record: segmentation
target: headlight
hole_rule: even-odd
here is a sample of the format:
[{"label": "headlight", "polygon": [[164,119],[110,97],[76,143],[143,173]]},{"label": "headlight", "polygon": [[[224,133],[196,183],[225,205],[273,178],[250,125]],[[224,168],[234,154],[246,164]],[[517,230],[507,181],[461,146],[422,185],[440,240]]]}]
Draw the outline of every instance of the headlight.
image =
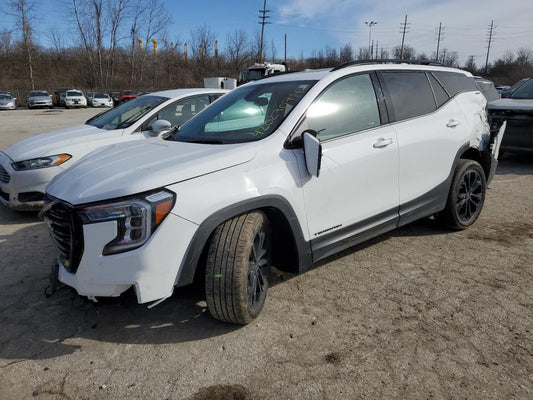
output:
[{"label": "headlight", "polygon": [[103,250],[103,255],[110,255],[135,249],[143,245],[168,214],[174,205],[175,199],[175,195],[169,191],[163,190],[145,196],[133,197],[129,199],[118,202],[92,206],[82,209],[79,215],[84,224],[112,221],[117,222],[117,235],[111,242],[107,243]]},{"label": "headlight", "polygon": [[27,160],[12,163],[12,166],[15,170],[20,171],[36,169],[52,167],[53,166],[58,166],[62,164],[71,158],[71,155],[67,154],[59,154],[57,155],[49,156]]}]

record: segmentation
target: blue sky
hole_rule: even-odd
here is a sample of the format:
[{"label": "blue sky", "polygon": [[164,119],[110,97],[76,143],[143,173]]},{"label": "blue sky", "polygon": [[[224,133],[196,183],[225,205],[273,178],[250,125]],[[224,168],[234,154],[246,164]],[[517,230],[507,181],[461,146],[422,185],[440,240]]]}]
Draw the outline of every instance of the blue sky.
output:
[{"label": "blue sky", "polygon": [[[284,51],[284,35],[287,35],[288,57],[310,57],[314,52],[328,47],[338,49],[349,42],[355,50],[369,45],[369,29],[364,21],[376,21],[377,25],[372,28],[372,39],[382,48],[389,50],[401,43],[401,24],[408,15],[408,30],[404,42],[429,56],[437,49],[436,32],[440,22],[444,28],[440,49],[459,52],[459,61],[462,65],[469,56],[474,56],[478,66],[483,65],[485,61],[489,25],[493,19],[495,27],[489,61],[501,57],[509,50],[515,51],[523,47],[533,50],[533,0],[469,0],[405,0],[401,2],[392,0],[371,1],[365,0],[267,0],[271,24],[267,25],[265,31],[265,45],[269,48],[274,44],[278,58],[282,58]],[[259,31],[259,11],[263,6],[263,0],[201,0],[195,1],[163,0],[173,19],[168,31],[169,40],[189,41],[193,29],[207,24],[216,34],[221,48],[225,46],[227,34],[243,28],[251,38]],[[69,0],[40,0],[36,2],[37,25],[37,36],[43,45],[49,44],[47,36],[53,27],[65,33],[65,45],[76,35],[76,28],[73,22],[69,22],[66,11]],[[0,29],[12,29],[14,20],[0,12]],[[6,0],[2,0],[1,8],[6,8]],[[273,52],[268,49],[267,57]]]}]

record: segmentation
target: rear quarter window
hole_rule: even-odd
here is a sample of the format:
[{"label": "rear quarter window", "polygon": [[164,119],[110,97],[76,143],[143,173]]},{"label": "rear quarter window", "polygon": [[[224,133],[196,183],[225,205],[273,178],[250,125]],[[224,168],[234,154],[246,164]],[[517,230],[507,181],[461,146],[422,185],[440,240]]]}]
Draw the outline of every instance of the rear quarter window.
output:
[{"label": "rear quarter window", "polygon": [[442,85],[451,97],[455,96],[458,93],[462,92],[477,91],[477,88],[473,77],[470,77],[460,73],[454,72],[441,71],[437,71],[432,73]]}]

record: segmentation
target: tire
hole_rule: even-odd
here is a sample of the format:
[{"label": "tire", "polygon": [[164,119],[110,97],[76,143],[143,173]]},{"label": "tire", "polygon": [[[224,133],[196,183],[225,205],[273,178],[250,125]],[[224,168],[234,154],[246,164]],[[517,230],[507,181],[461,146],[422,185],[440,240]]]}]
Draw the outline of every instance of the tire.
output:
[{"label": "tire", "polygon": [[439,215],[440,222],[446,227],[459,230],[465,229],[474,223],[478,218],[480,214],[484,203],[486,191],[486,180],[484,172],[480,164],[472,160],[460,159],[456,168],[452,182],[445,209]]},{"label": "tire", "polygon": [[206,299],[209,311],[213,317],[219,320],[242,325],[248,324],[259,315],[263,307],[268,289],[268,278],[270,273],[271,251],[271,231],[270,224],[265,214],[259,211],[255,211],[236,216],[217,227],[211,237],[207,254],[205,280]]}]

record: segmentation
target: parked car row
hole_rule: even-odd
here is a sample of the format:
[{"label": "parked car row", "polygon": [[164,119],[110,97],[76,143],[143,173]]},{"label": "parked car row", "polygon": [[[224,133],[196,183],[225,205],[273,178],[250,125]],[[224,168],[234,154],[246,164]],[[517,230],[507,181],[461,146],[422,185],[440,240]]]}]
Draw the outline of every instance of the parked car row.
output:
[{"label": "parked car row", "polygon": [[[83,91],[76,89],[59,88],[54,92],[55,98],[46,90],[34,90],[30,91],[26,99],[28,109],[62,107],[68,108],[83,107],[113,107],[127,101],[135,98],[145,93],[141,91],[125,90],[118,92],[113,92],[110,94],[103,92],[89,92],[83,93]],[[16,99],[11,92],[5,91],[0,91],[0,110],[15,110],[17,107]]]}]

